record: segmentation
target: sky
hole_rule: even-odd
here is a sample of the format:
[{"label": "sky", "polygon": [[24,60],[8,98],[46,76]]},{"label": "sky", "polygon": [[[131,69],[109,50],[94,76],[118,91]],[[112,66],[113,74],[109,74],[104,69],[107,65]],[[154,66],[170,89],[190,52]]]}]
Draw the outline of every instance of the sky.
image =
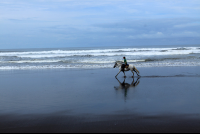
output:
[{"label": "sky", "polygon": [[80,47],[118,46],[163,45],[196,45],[200,44],[200,0],[0,0],[0,49],[29,48],[45,48]]}]

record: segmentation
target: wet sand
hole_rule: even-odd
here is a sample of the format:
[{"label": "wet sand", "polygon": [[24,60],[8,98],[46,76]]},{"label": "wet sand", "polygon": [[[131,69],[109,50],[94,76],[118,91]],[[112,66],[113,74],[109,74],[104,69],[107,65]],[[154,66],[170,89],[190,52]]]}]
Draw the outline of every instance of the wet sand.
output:
[{"label": "wet sand", "polygon": [[141,73],[141,78],[135,77],[131,79],[131,72],[126,72],[127,78],[124,80],[122,72],[117,78],[113,77],[118,73],[118,69],[85,69],[81,70],[77,69],[43,70],[30,70],[0,71],[0,83],[1,87],[0,94],[0,132],[50,132],[126,132],[200,132],[200,74],[200,67],[159,67],[155,68],[137,68]]}]

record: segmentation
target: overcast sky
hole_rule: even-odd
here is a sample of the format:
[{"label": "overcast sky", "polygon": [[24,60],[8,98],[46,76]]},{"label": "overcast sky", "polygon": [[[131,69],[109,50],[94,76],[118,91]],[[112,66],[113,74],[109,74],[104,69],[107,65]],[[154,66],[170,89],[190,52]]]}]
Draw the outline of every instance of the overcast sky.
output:
[{"label": "overcast sky", "polygon": [[0,0],[0,49],[21,48],[43,48],[78,47],[112,46],[155,45],[186,45],[200,44],[200,0]]}]

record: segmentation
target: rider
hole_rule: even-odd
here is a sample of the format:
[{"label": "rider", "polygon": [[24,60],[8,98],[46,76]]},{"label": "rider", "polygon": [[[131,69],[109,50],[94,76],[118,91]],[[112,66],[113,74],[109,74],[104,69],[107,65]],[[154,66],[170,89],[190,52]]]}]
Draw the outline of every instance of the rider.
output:
[{"label": "rider", "polygon": [[122,70],[123,72],[125,67],[126,69],[129,65],[128,66],[127,61],[125,57],[123,57],[124,61],[124,64],[122,64]]}]

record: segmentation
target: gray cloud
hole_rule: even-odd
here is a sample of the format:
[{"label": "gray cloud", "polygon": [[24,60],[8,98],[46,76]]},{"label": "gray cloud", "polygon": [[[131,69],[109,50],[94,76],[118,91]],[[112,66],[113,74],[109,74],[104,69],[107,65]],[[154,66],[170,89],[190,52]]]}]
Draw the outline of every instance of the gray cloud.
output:
[{"label": "gray cloud", "polygon": [[[102,32],[103,30],[105,33],[108,32],[116,35],[132,37],[132,39],[139,38],[156,38],[173,37],[177,37],[178,34],[180,38],[181,37],[196,37],[200,35],[200,19],[190,18],[177,18],[173,19],[154,19],[142,20],[138,20],[123,22],[119,23],[103,24],[97,24],[93,26],[96,27]],[[195,22],[195,26],[194,24]]]},{"label": "gray cloud", "polygon": [[[179,44],[184,43],[189,44],[193,43],[196,44],[200,43],[198,39],[200,35],[200,18],[199,16],[200,10],[199,6],[200,2],[195,0],[188,1],[184,0],[168,1],[152,0],[147,1],[141,0],[129,1],[131,0],[100,0],[98,1],[90,0],[29,0],[29,1],[25,0],[2,0],[0,3],[0,22],[1,26],[0,48],[11,46],[16,43],[20,46],[25,46],[22,44],[29,44],[28,47],[34,44],[34,47],[44,47],[48,44],[47,46],[64,46],[67,44],[83,46],[106,45],[118,45],[138,43],[143,44],[149,43],[150,44],[162,44],[163,42],[171,44]],[[2,44],[8,44],[5,46],[1,45]]]}]

